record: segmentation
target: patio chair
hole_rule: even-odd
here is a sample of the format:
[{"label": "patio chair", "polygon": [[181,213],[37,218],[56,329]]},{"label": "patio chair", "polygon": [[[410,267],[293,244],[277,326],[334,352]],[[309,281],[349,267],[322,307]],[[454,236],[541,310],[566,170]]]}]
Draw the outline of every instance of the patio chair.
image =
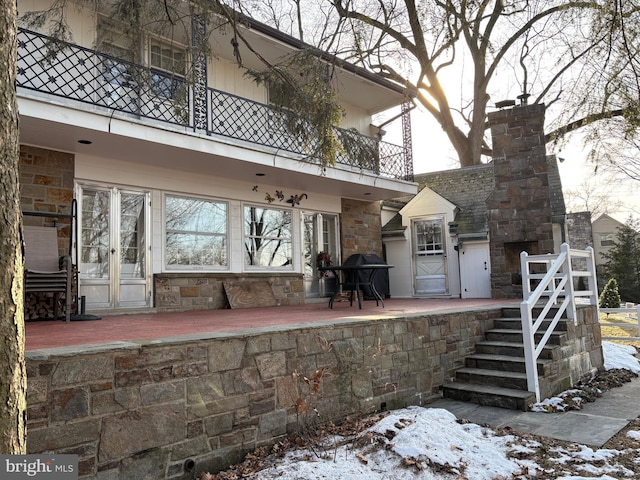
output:
[{"label": "patio chair", "polygon": [[24,262],[24,288],[25,296],[30,293],[54,293],[53,315],[56,320],[58,318],[59,300],[61,292],[65,295],[65,321],[70,322],[72,299],[72,277],[73,273],[71,258],[67,255],[59,257],[58,250],[57,228],[47,227],[24,226],[25,257]]}]

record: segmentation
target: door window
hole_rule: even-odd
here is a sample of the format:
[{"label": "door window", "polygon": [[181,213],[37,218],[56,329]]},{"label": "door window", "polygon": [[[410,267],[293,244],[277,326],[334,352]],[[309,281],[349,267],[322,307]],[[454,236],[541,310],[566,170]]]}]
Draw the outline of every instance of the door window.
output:
[{"label": "door window", "polygon": [[110,207],[111,197],[109,191],[99,190],[84,190],[82,197],[82,215],[81,235],[80,274],[81,278],[109,278],[110,241]]}]

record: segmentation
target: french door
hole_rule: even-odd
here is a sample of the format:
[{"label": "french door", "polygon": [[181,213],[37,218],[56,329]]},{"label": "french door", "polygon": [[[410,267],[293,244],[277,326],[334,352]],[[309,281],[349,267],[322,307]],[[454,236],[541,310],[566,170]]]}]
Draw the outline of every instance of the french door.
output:
[{"label": "french door", "polygon": [[79,186],[79,236],[78,241],[79,295],[84,296],[87,310],[148,307],[150,303],[150,257],[148,241],[149,235],[149,193],[111,187]]},{"label": "french door", "polygon": [[336,280],[331,273],[323,273],[318,271],[318,267],[326,265],[330,262],[337,265],[339,261],[338,254],[338,216],[334,214],[310,213],[304,213],[302,219],[303,225],[302,229],[303,235],[303,261],[305,297],[310,298],[327,296],[332,294],[336,287]]}]

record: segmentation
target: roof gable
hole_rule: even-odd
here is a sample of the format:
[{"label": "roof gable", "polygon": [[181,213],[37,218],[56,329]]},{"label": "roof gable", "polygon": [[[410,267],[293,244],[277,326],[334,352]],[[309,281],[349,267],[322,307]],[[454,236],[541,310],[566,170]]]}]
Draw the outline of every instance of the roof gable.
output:
[{"label": "roof gable", "polygon": [[417,195],[412,198],[400,211],[400,215],[408,217],[414,217],[420,215],[443,213],[447,211],[455,211],[456,205],[437,193],[427,186],[424,186]]}]

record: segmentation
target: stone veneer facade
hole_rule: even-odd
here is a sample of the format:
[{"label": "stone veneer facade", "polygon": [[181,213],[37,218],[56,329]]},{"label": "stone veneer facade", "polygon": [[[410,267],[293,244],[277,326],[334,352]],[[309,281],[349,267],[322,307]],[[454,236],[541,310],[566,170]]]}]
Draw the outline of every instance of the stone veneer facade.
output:
[{"label": "stone veneer facade", "polygon": [[225,294],[223,282],[228,281],[246,283],[264,281],[270,283],[276,302],[280,305],[292,305],[303,304],[305,299],[304,294],[303,278],[301,274],[291,273],[276,273],[267,275],[255,274],[205,274],[201,273],[187,274],[162,273],[154,275],[154,305],[157,311],[179,311],[217,309],[229,308],[229,303]]},{"label": "stone veneer facade", "polygon": [[70,215],[72,202],[74,195],[74,164],[75,158],[73,154],[22,145],[20,149],[20,184],[21,204],[23,212],[51,213],[50,217],[24,215],[24,224],[38,226],[51,226],[56,222],[58,229],[60,254],[67,254],[69,245],[71,219],[59,215]]},{"label": "stone veneer facade", "polygon": [[[32,454],[50,452],[79,455],[79,472],[82,479],[114,480],[118,479],[191,480],[206,471],[215,472],[241,460],[246,453],[260,446],[267,446],[318,422],[339,421],[349,415],[356,417],[380,410],[427,404],[440,397],[440,386],[449,381],[501,313],[501,308],[494,308],[369,319],[347,319],[294,327],[283,327],[150,340],[146,342],[115,342],[103,345],[27,351],[28,452]],[[550,369],[554,374],[552,382],[563,387],[581,378],[594,367],[601,368],[603,362],[599,330],[593,307],[578,308],[578,324],[567,331],[567,340]]]},{"label": "stone veneer facade", "polygon": [[544,128],[545,106],[537,104],[520,106],[489,113],[488,118],[492,136],[495,189],[487,200],[488,219],[490,236],[491,280],[492,298],[522,298],[519,253],[524,250],[531,254],[554,253],[554,243],[548,171],[548,165],[546,157]]},{"label": "stone veneer facade", "polygon": [[341,227],[341,239],[342,261],[344,261],[350,256],[354,254],[376,254],[383,259],[381,213],[380,202],[365,202],[342,198],[342,212],[340,217]]}]

